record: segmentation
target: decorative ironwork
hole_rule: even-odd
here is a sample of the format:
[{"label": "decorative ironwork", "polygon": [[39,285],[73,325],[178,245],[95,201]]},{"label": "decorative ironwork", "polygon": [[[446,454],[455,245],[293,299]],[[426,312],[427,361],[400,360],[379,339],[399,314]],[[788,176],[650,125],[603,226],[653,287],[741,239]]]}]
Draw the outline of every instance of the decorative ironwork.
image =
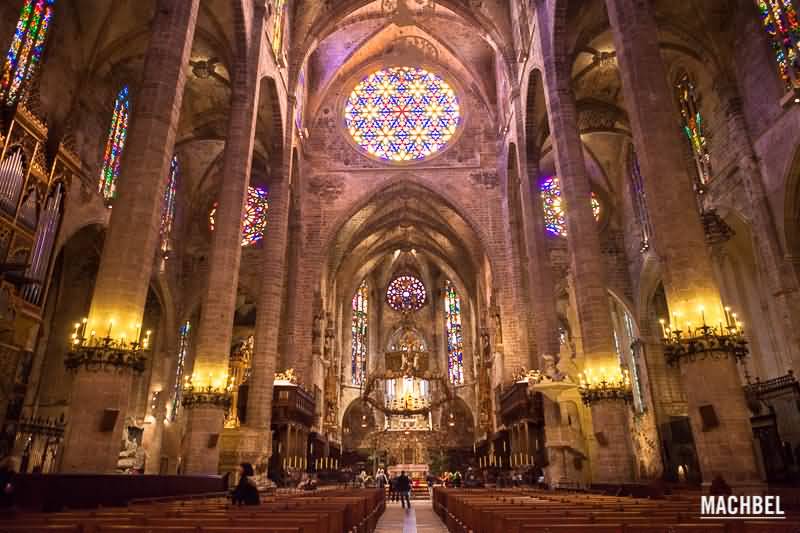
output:
[{"label": "decorative ironwork", "polygon": [[187,409],[200,406],[211,406],[228,410],[232,404],[233,377],[226,372],[215,378],[214,373],[209,373],[207,377],[198,372],[194,375],[186,377],[182,391],[181,398],[181,406]]},{"label": "decorative ironwork", "polygon": [[701,211],[701,221],[703,225],[705,237],[707,244],[712,245],[722,244],[727,241],[735,235],[734,230],[717,214],[716,210],[712,208],[708,208]]},{"label": "decorative ironwork", "polygon": [[426,400],[418,399],[414,402],[403,401],[387,402],[382,402],[371,397],[377,381],[407,378],[409,376],[404,372],[398,372],[388,371],[381,375],[374,374],[368,378],[362,391],[361,399],[371,406],[387,415],[411,416],[416,415],[424,415],[444,404],[453,400],[454,396],[453,392],[448,385],[448,378],[438,373],[424,372],[414,376],[420,379],[440,383],[443,396],[434,400]]},{"label": "decorative ironwork", "polygon": [[82,339],[80,343],[74,343],[65,358],[65,366],[67,370],[75,371],[82,367],[91,371],[97,371],[113,369],[120,370],[128,369],[141,374],[145,368],[146,354],[149,353],[149,348],[145,348],[138,342],[127,343],[122,340],[117,340],[110,337]]},{"label": "decorative ironwork", "polygon": [[740,361],[746,357],[749,352],[746,340],[743,335],[743,330],[740,325],[732,325],[716,327],[705,324],[692,330],[687,324],[686,330],[668,328],[664,340],[664,353],[668,364],[672,366],[677,364],[682,360],[693,361],[699,357],[720,359],[731,356]]},{"label": "decorative ironwork", "polygon": [[588,369],[585,373],[579,375],[579,383],[578,390],[582,400],[585,405],[589,406],[597,402],[609,400],[613,401],[622,400],[626,403],[632,402],[633,398],[632,389],[628,371],[623,369],[616,369],[609,373],[603,369],[598,372]]},{"label": "decorative ironwork", "polygon": [[27,473],[31,472],[42,473],[49,473],[55,470],[56,463],[55,459],[62,443],[66,425],[63,414],[58,419],[54,419],[38,417],[21,419],[17,427],[15,448],[22,449],[22,454],[20,466],[20,472]]},{"label": "decorative ironwork", "polygon": [[800,393],[800,385],[792,370],[788,370],[786,375],[763,381],[756,377],[756,382],[748,384],[744,386],[745,392],[756,396],[760,396],[781,391],[794,391]]},{"label": "decorative ironwork", "polygon": [[183,388],[181,404],[183,408],[189,409],[195,407],[210,406],[228,410],[231,406],[232,396],[230,390],[226,389],[221,390],[210,386],[199,388],[190,385]]}]

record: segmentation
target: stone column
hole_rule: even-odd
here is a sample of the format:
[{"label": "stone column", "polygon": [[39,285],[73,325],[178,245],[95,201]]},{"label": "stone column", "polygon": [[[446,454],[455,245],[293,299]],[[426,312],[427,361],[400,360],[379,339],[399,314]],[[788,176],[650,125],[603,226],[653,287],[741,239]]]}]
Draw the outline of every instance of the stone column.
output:
[{"label": "stone column", "polygon": [[[577,122],[577,112],[570,84],[569,64],[563,51],[553,49],[553,37],[545,30],[553,24],[548,19],[548,11],[540,8],[536,10],[540,37],[544,66],[545,95],[557,173],[559,177],[567,225],[571,272],[573,276],[577,315],[580,326],[586,369],[616,371],[621,367],[613,345],[613,331],[609,307],[604,259],[601,252],[598,228],[591,206],[591,189]],[[599,483],[618,483],[632,480],[633,473],[630,467],[632,453],[626,419],[628,406],[621,399],[595,401],[591,405],[592,423],[599,444],[590,448],[595,452],[592,457],[593,481]]]},{"label": "stone column", "polygon": [[[136,102],[115,201],[105,242],[87,324],[87,333],[96,329],[98,336],[105,336],[112,319],[115,323],[110,335],[119,339],[123,333],[132,340],[144,314],[145,303],[158,241],[163,194],[171,162],[186,76],[185,72],[193,40],[199,0],[178,1],[158,0],[157,15],[153,21],[141,85],[135,98]],[[114,470],[121,446],[124,412],[128,402],[132,379],[131,370],[90,372],[79,368],[74,379],[70,415],[61,467],[63,472],[109,472]],[[118,413],[113,429],[104,432],[100,427],[105,413]]]},{"label": "stone column", "polygon": [[[670,312],[677,313],[681,320],[699,325],[701,305],[706,323],[715,325],[724,321],[720,292],[714,278],[712,264],[695,202],[691,179],[684,165],[684,142],[677,124],[678,114],[657,41],[658,29],[648,3],[640,0],[606,0],[619,64],[626,105],[647,196],[658,208],[651,211],[655,248],[662,259],[663,280]],[[689,414],[704,482],[709,483],[716,474],[722,474],[730,485],[751,485],[759,482],[749,416],[735,362],[731,357],[698,357],[695,361],[681,360],[681,373],[687,393]],[[715,427],[704,427],[699,408],[711,405],[715,410],[720,423]]]},{"label": "stone column", "polygon": [[[289,175],[297,169],[289,168],[282,178],[273,184],[270,191],[269,236],[265,239],[262,257],[262,283],[258,302],[256,321],[256,331],[248,400],[248,414],[246,427],[263,436],[258,448],[251,451],[254,464],[266,464],[272,450],[270,437],[273,391],[273,381],[279,356],[279,339],[286,271],[291,191]],[[294,453],[289,436],[285,455],[289,457]]]},{"label": "stone column", "polygon": [[795,327],[800,319],[800,300],[795,296],[798,292],[798,282],[791,264],[785,260],[776,224],[770,208],[763,177],[743,113],[742,102],[735,85],[722,80],[715,85],[728,120],[729,142],[727,149],[739,155],[738,164],[744,189],[749,201],[753,232],[758,236],[753,241],[759,269],[767,282],[775,309],[780,320],[778,333],[787,339],[781,344],[785,352],[782,358],[788,366],[782,370],[800,367],[800,328]]},{"label": "stone column", "polygon": [[[196,343],[192,382],[195,387],[211,387],[218,389],[226,387],[241,254],[242,214],[246,203],[249,184],[256,125],[258,94],[256,85],[258,62],[248,61],[245,78],[234,82],[225,149],[215,228],[208,265],[208,278]],[[219,460],[218,439],[224,425],[225,407],[221,403],[204,400],[193,403],[185,392],[184,403],[187,416],[187,425],[183,454],[186,474],[217,473]]]},{"label": "stone column", "polygon": [[530,361],[531,367],[543,368],[541,357],[549,354],[557,360],[559,352],[558,328],[555,295],[553,289],[553,277],[546,240],[543,205],[539,193],[539,156],[538,147],[534,147],[532,139],[527,139],[527,133],[535,131],[530,127],[526,127],[523,119],[532,120],[531,116],[526,116],[520,97],[515,102],[515,112],[518,137],[523,137],[521,132],[525,131],[525,143],[520,143],[519,164],[521,177],[519,181],[522,223],[525,251],[528,259],[527,282],[532,308],[532,317],[538,361]]}]

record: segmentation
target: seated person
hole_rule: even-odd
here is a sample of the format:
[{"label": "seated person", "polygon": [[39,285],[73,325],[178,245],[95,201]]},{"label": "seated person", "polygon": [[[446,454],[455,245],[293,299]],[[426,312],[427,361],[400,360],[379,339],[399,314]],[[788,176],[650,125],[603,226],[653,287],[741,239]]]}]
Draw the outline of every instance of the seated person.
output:
[{"label": "seated person", "polygon": [[239,482],[232,493],[232,503],[235,505],[260,505],[260,498],[255,480],[253,479],[254,473],[254,469],[250,463],[241,463],[239,468],[240,478]]}]

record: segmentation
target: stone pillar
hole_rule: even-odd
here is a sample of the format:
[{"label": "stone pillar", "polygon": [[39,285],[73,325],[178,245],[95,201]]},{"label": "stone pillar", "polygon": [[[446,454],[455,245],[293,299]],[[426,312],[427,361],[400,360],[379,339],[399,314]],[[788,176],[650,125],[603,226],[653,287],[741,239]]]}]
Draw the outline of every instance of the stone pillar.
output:
[{"label": "stone pillar", "polygon": [[[540,35],[544,65],[545,96],[556,164],[566,216],[571,271],[573,276],[577,315],[581,330],[586,368],[597,371],[601,369],[617,370],[621,367],[613,345],[613,330],[608,299],[604,257],[601,252],[598,228],[591,206],[591,190],[577,120],[577,112],[570,83],[569,65],[563,52],[554,50],[552,36],[543,30]],[[599,483],[617,483],[629,481],[633,478],[630,441],[626,421],[628,406],[621,399],[595,401],[591,406],[592,422],[596,434],[602,433],[597,446],[589,447],[595,452],[592,457],[593,481]],[[537,9],[538,28],[546,29],[552,25],[546,9]]]},{"label": "stone pillar", "polygon": [[[158,15],[153,21],[141,86],[135,98],[136,102],[115,201],[105,242],[87,324],[87,331],[96,330],[99,337],[106,334],[110,320],[115,322],[110,335],[118,339],[124,334],[132,340],[143,317],[146,298],[159,237],[160,217],[164,191],[171,162],[186,76],[185,72],[194,35],[199,0],[180,2],[158,0]],[[90,372],[79,368],[74,379],[70,415],[61,467],[63,472],[109,472],[114,470],[121,446],[124,412],[128,402],[132,379],[131,370]],[[118,412],[112,431],[101,431],[100,426],[105,414]]]},{"label": "stone pillar", "polygon": [[800,300],[795,296],[798,292],[798,283],[792,265],[784,259],[784,254],[779,240],[778,231],[769,203],[763,177],[743,113],[742,102],[735,85],[724,81],[720,81],[715,85],[728,121],[729,141],[727,149],[739,155],[738,164],[744,189],[749,201],[753,232],[758,236],[753,241],[759,269],[767,282],[776,313],[780,319],[778,334],[787,340],[781,344],[785,352],[781,358],[786,365],[783,371],[793,368],[800,368],[800,328],[795,327],[800,319]]},{"label": "stone pillar", "polygon": [[[192,382],[195,387],[212,387],[217,390],[226,387],[241,254],[242,215],[247,198],[257,117],[258,95],[256,84],[258,63],[249,60],[243,79],[234,81],[219,197],[208,267],[208,277],[197,338]],[[206,399],[196,402],[190,400],[190,395],[184,392],[184,404],[187,416],[187,427],[183,453],[186,474],[217,473],[219,461],[218,439],[223,429],[225,410],[224,404]]]},{"label": "stone pillar", "polygon": [[[528,278],[527,282],[532,310],[533,327],[538,361],[530,361],[531,367],[543,368],[542,355],[552,355],[557,361],[560,348],[559,344],[555,294],[553,290],[553,277],[546,240],[543,205],[539,193],[539,151],[533,147],[533,141],[526,137],[524,143],[520,143],[519,162],[521,178],[519,182],[522,224],[525,250],[528,259],[527,272]],[[515,113],[518,132],[534,131],[531,126],[526,128],[523,118],[534,120],[531,116],[526,116],[520,97],[515,102]]]},{"label": "stone pillar", "polygon": [[[248,413],[246,427],[262,436],[258,449],[250,451],[252,461],[256,464],[266,464],[272,451],[270,436],[274,376],[279,358],[279,340],[284,291],[286,280],[287,251],[289,228],[289,215],[291,199],[291,188],[289,177],[296,169],[290,167],[284,175],[272,185],[270,192],[269,221],[269,236],[265,240],[262,255],[262,283],[257,308],[255,341],[248,397]],[[292,457],[291,437],[287,438],[286,457]]]},{"label": "stone pillar", "polygon": [[[705,322],[715,325],[724,322],[721,297],[714,278],[712,265],[696,205],[692,183],[684,164],[684,142],[677,124],[678,114],[657,41],[658,29],[648,3],[640,0],[606,0],[619,64],[626,105],[647,196],[658,208],[651,212],[655,248],[662,260],[663,280],[670,312],[677,313],[681,321],[692,321],[696,326],[701,322],[700,309],[702,305]],[[687,395],[689,413],[704,482],[709,483],[716,474],[722,474],[730,485],[754,485],[759,481],[748,411],[734,361],[726,357],[699,357],[694,361],[684,360],[680,362]],[[720,421],[717,427],[704,427],[699,408],[712,405]]]}]

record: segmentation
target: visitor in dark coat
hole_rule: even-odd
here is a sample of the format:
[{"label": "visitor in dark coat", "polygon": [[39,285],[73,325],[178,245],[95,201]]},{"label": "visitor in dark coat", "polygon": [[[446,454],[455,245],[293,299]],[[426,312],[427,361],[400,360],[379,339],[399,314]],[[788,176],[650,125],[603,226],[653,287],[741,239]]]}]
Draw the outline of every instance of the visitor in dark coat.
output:
[{"label": "visitor in dark coat", "polygon": [[232,497],[233,504],[238,505],[260,505],[260,499],[255,480],[253,479],[254,473],[253,466],[249,463],[242,463],[240,466],[240,480],[233,492]]},{"label": "visitor in dark coat", "polygon": [[396,482],[397,484],[397,491],[399,492],[401,501],[401,506],[404,508],[408,507],[410,509],[411,506],[410,501],[410,493],[412,486],[410,478],[406,475],[404,471],[402,471]]}]

